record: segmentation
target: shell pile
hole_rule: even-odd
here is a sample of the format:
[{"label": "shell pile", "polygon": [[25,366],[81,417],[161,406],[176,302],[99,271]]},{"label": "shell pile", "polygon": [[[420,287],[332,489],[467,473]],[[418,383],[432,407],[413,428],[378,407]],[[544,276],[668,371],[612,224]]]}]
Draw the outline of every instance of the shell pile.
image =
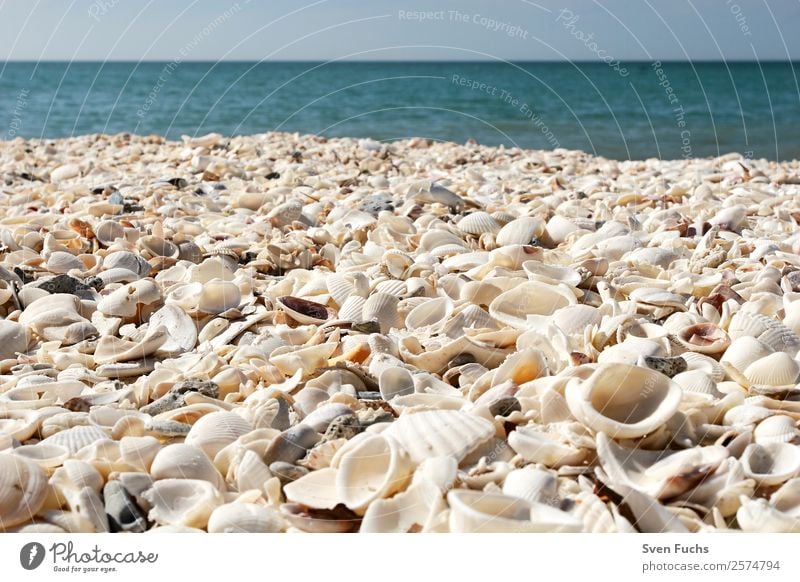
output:
[{"label": "shell pile", "polygon": [[697,160],[618,162],[564,150],[542,152],[407,140],[393,143],[279,134],[227,138],[214,134],[175,141],[126,135],[0,142],[0,530],[21,532],[190,531],[227,532],[457,532],[572,531],[609,532],[800,531],[800,336],[800,170],[797,164],[746,160],[737,155]]}]

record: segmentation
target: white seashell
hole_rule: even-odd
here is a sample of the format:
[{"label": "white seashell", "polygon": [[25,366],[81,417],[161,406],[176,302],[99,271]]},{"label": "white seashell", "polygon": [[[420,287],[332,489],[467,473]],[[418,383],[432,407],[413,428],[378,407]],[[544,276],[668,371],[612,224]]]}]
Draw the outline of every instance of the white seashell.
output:
[{"label": "white seashell", "polygon": [[489,312],[496,321],[518,329],[527,329],[528,325],[527,319],[529,315],[552,315],[556,310],[575,303],[576,299],[574,294],[566,288],[553,286],[535,281],[530,281],[521,284],[495,298],[489,307]]},{"label": "white seashell", "polygon": [[712,323],[705,322],[692,324],[681,329],[676,336],[678,342],[688,350],[695,352],[706,354],[717,354],[726,350],[730,344],[730,338],[724,330]]},{"label": "white seashell", "polygon": [[52,469],[61,465],[69,457],[69,451],[64,447],[58,445],[38,443],[33,445],[23,445],[14,449],[14,454],[34,462],[45,470]]},{"label": "white seashell", "polygon": [[560,283],[573,287],[577,286],[581,282],[582,278],[578,272],[571,268],[545,264],[539,261],[533,260],[526,261],[521,265],[531,281],[537,281],[551,285],[557,285]]},{"label": "white seashell", "polygon": [[380,326],[381,333],[388,333],[391,328],[399,326],[398,307],[398,298],[390,294],[377,292],[369,296],[363,305],[362,316],[362,321],[377,321]]},{"label": "white seashell", "polygon": [[195,422],[185,439],[185,443],[200,448],[212,461],[220,450],[236,440],[241,436],[250,432],[252,428],[250,424],[240,416],[232,412],[220,411],[204,415]]},{"label": "white seashell", "polygon": [[515,219],[505,224],[497,234],[496,240],[498,245],[503,246],[515,244],[528,245],[533,244],[543,235],[545,228],[545,224],[543,220],[537,217],[526,216]]},{"label": "white seashell", "polygon": [[492,385],[495,386],[505,381],[509,380],[517,384],[522,384],[548,374],[547,363],[543,354],[540,350],[533,348],[527,348],[519,351],[508,356],[504,361],[495,371],[492,377]]},{"label": "white seashell", "polygon": [[218,314],[233,308],[238,307],[241,302],[241,292],[239,288],[235,283],[218,279],[213,279],[203,284],[197,303],[197,309],[203,313]]},{"label": "white seashell", "polygon": [[161,354],[175,355],[192,350],[198,342],[198,332],[193,320],[181,309],[173,305],[166,305],[150,316],[149,321],[149,329],[156,329],[163,326],[169,336],[158,349]]},{"label": "white seashell", "polygon": [[772,486],[782,483],[800,474],[800,447],[786,442],[770,442],[765,444],[752,443],[746,448],[741,459],[745,474],[761,485]]},{"label": "white seashell", "polygon": [[354,413],[352,409],[346,405],[341,403],[324,404],[311,412],[303,419],[302,423],[310,427],[315,431],[320,433],[324,433],[332,421],[340,416],[353,415]]},{"label": "white seashell", "polygon": [[371,434],[365,433],[357,438],[353,438],[337,454],[333,462],[337,464],[336,485],[339,499],[349,508],[357,512],[363,512],[371,502],[379,498],[388,497],[404,488],[410,479],[414,466],[404,452],[395,441],[380,434]]},{"label": "white seashell", "polygon": [[558,509],[543,504],[531,503],[523,499],[512,497],[497,493],[486,493],[456,488],[448,493],[447,500],[450,507],[449,523],[451,532],[459,533],[564,532],[579,532],[582,528],[582,521]]},{"label": "white seashell", "polygon": [[329,467],[313,471],[285,485],[284,492],[287,500],[315,509],[332,509],[341,502],[337,485],[337,470]]},{"label": "white seashell", "polygon": [[558,482],[554,473],[528,465],[522,468],[511,471],[505,478],[502,489],[503,494],[524,499],[529,502],[557,506],[559,502],[558,489]]},{"label": "white seashell", "polygon": [[744,370],[743,374],[751,384],[757,385],[776,386],[781,386],[792,385],[796,382],[797,378],[800,373],[800,364],[785,352],[780,351],[768,355],[753,362]]},{"label": "white seashell", "polygon": [[477,211],[463,217],[456,223],[456,227],[461,231],[468,234],[479,236],[485,233],[499,233],[500,226],[495,219],[491,217],[488,213],[481,211]]},{"label": "white seashell", "polygon": [[407,369],[400,367],[389,367],[381,372],[378,383],[380,394],[385,401],[389,401],[398,396],[403,396],[413,394],[415,390],[414,380],[411,373]]},{"label": "white seashell", "polygon": [[262,505],[251,503],[244,503],[236,502],[217,507],[211,514],[208,520],[207,529],[209,533],[279,533],[285,529],[284,520],[277,512]]},{"label": "white seashell", "polygon": [[98,311],[105,315],[127,318],[135,316],[140,306],[153,304],[161,299],[161,294],[157,284],[151,279],[140,279],[129,284],[123,285],[101,299],[97,306]]},{"label": "white seashell", "polygon": [[300,370],[305,374],[309,374],[322,367],[326,366],[329,358],[331,357],[338,346],[337,343],[331,342],[317,345],[296,347],[294,346],[285,346],[278,348],[271,353],[269,357],[269,362],[275,366],[286,376],[291,376]]},{"label": "white seashell", "polygon": [[222,476],[205,453],[199,448],[187,444],[177,443],[162,448],[155,456],[149,471],[154,480],[171,479],[195,479],[207,481],[223,492],[225,488],[225,484]]},{"label": "white seashell", "polygon": [[44,443],[58,445],[66,448],[72,454],[74,454],[84,447],[100,440],[108,438],[108,433],[100,428],[93,426],[75,426],[75,427],[60,431],[40,442]]},{"label": "white seashell", "polygon": [[721,363],[728,364],[741,373],[752,363],[771,354],[773,351],[770,347],[751,336],[741,336],[733,340],[720,359]]},{"label": "white seashell", "polygon": [[412,461],[418,464],[431,457],[451,456],[459,461],[494,435],[495,430],[493,424],[484,418],[454,410],[431,410],[412,413],[404,413],[383,432],[385,436],[395,439],[408,453]]},{"label": "white seashell", "polygon": [[34,461],[15,455],[0,454],[0,531],[5,531],[10,528],[32,520],[42,507],[46,499],[48,488],[47,478],[44,472]]},{"label": "white seashell", "polygon": [[754,533],[800,533],[800,520],[794,515],[788,514],[771,505],[765,498],[751,499],[743,495],[741,499],[741,506],[736,513],[737,522],[743,531]]},{"label": "white seashell", "polygon": [[442,323],[449,317],[453,310],[453,303],[448,297],[437,297],[439,298],[428,299],[419,305],[413,308],[405,318],[405,327],[410,330],[415,330],[431,326],[435,326]]},{"label": "white seashell", "polygon": [[149,519],[159,525],[175,525],[200,528],[205,528],[212,513],[216,508],[224,503],[223,497],[216,487],[207,481],[191,479],[166,479],[155,482],[151,488],[143,493],[143,497],[151,507],[148,515]]},{"label": "white seashell", "polygon": [[800,433],[796,426],[795,420],[790,416],[778,414],[767,418],[758,423],[753,432],[753,438],[757,444],[767,444],[773,442],[792,442]]},{"label": "white seashell", "polygon": [[678,451],[652,451],[626,448],[618,445],[602,432],[597,434],[597,455],[604,473],[603,480],[611,487],[628,486],[657,499],[667,499],[685,492],[695,486],[714,471],[729,455],[728,450],[719,445],[692,448]]},{"label": "white seashell", "polygon": [[650,369],[622,364],[599,364],[587,379],[573,378],[566,384],[565,393],[568,406],[574,417],[596,432],[603,432],[614,438],[638,438],[654,432],[666,423],[678,409],[682,395],[681,388],[667,377]]},{"label": "white seashell", "polygon": [[716,382],[708,376],[708,374],[700,370],[689,370],[676,375],[671,379],[682,388],[685,392],[702,394],[718,398],[722,397],[722,393],[717,390]]},{"label": "white seashell", "polygon": [[580,449],[560,442],[551,435],[538,431],[531,427],[519,427],[508,436],[508,444],[528,462],[537,463],[553,468],[557,468],[568,465],[581,465],[588,456],[589,451],[585,449]]}]

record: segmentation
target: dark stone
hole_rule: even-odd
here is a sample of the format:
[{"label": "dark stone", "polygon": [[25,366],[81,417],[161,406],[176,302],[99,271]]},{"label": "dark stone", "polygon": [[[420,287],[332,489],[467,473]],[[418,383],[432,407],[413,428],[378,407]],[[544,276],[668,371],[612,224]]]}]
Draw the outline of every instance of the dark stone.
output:
[{"label": "dark stone", "polygon": [[148,524],[146,514],[138,505],[133,497],[119,481],[111,480],[106,483],[103,492],[106,513],[108,517],[111,533],[124,532],[142,533],[148,529]]}]

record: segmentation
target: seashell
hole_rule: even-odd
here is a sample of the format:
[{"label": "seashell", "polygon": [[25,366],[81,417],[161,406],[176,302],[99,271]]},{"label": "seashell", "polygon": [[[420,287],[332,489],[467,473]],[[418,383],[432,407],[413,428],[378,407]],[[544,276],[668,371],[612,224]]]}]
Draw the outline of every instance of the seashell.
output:
[{"label": "seashell", "polygon": [[131,532],[138,533],[146,531],[148,527],[147,516],[121,481],[111,480],[106,483],[103,492],[103,496],[105,504],[105,513],[108,519],[109,531],[113,533],[118,532]]},{"label": "seashell", "polygon": [[368,297],[363,305],[362,314],[362,321],[378,321],[380,328],[380,332],[384,334],[388,333],[391,328],[398,327],[399,320],[397,308],[398,302],[398,298],[390,294],[377,292]]},{"label": "seashell", "polygon": [[588,456],[588,450],[576,448],[560,442],[550,434],[540,432],[531,427],[519,427],[509,435],[508,440],[509,445],[528,462],[539,463],[547,467],[556,468],[568,465],[581,465]]},{"label": "seashell", "polygon": [[280,514],[264,506],[251,503],[244,503],[236,502],[217,507],[211,514],[208,520],[207,529],[209,533],[278,533],[284,530],[284,521]]},{"label": "seashell", "polygon": [[75,427],[60,431],[42,441],[42,443],[64,447],[72,454],[76,453],[81,449],[99,440],[108,438],[108,433],[98,427],[92,426],[75,426]]},{"label": "seashell", "polygon": [[191,479],[166,479],[155,482],[151,488],[143,493],[143,497],[151,507],[148,515],[149,519],[159,525],[175,525],[200,528],[205,528],[212,513],[216,508],[224,503],[223,497],[216,487],[207,481]]},{"label": "seashell", "polygon": [[338,463],[336,478],[337,496],[350,509],[357,512],[363,512],[373,500],[389,496],[403,489],[410,478],[414,465],[395,441],[382,435],[365,434],[361,437],[352,439],[337,455]]},{"label": "seashell", "polygon": [[516,384],[522,384],[530,381],[547,374],[548,371],[546,359],[540,350],[533,348],[527,348],[519,351],[508,356],[501,365],[497,368],[492,376],[492,385],[496,386],[501,383],[508,380]]},{"label": "seashell", "polygon": [[800,372],[800,364],[785,352],[780,351],[772,353],[753,362],[747,366],[743,373],[749,382],[754,385],[783,386],[789,385],[795,383]]},{"label": "seashell", "polygon": [[746,496],[741,496],[741,505],[736,513],[737,522],[743,531],[754,533],[800,533],[800,522],[796,516],[781,511],[762,498],[750,499]]},{"label": "seashell", "polygon": [[309,473],[285,485],[284,492],[287,500],[314,509],[333,509],[341,502],[337,485],[337,470],[333,468],[323,468]]},{"label": "seashell", "polygon": [[557,310],[576,303],[575,295],[565,287],[548,285],[537,281],[530,281],[521,284],[495,298],[489,306],[489,312],[492,317],[499,322],[517,329],[528,329],[528,315],[551,315]]},{"label": "seashell", "polygon": [[305,325],[318,325],[334,317],[334,313],[327,306],[307,300],[302,298],[289,296],[282,296],[277,299],[277,304],[293,319],[299,323]]},{"label": "seashell", "polygon": [[32,520],[44,504],[48,491],[47,478],[44,472],[34,461],[15,455],[0,454],[0,531],[6,531],[10,528]]},{"label": "seashell", "polygon": [[130,318],[136,315],[140,306],[153,304],[161,299],[161,294],[157,284],[152,279],[141,279],[129,284],[121,286],[101,299],[97,306],[98,311],[107,316]]},{"label": "seashell", "polygon": [[700,370],[691,370],[676,375],[671,379],[682,388],[684,392],[702,394],[717,398],[723,397],[722,393],[717,390],[716,382],[712,379],[704,372]]},{"label": "seashell", "polygon": [[460,461],[481,444],[493,436],[495,431],[492,423],[484,418],[454,410],[424,410],[413,413],[404,413],[383,432],[384,436],[395,439],[408,454],[412,461],[418,464],[431,457],[450,456]]},{"label": "seashell", "polygon": [[39,443],[34,445],[23,445],[14,449],[14,454],[34,462],[45,470],[54,468],[59,466],[69,457],[69,451],[64,447],[56,445]]},{"label": "seashell", "polygon": [[176,443],[162,448],[158,452],[152,462],[149,471],[154,480],[171,479],[194,479],[207,481],[223,492],[225,488],[225,483],[223,478],[204,451],[197,447],[186,444]]},{"label": "seashell", "polygon": [[786,415],[777,414],[766,418],[757,424],[753,432],[753,438],[757,444],[767,444],[775,442],[792,442],[800,433],[796,426],[795,420],[791,417]]},{"label": "seashell", "polygon": [[574,417],[596,432],[606,433],[612,438],[638,438],[654,432],[666,423],[678,409],[682,395],[681,388],[664,375],[649,369],[621,364],[599,364],[587,379],[573,378],[566,384],[565,393],[567,404]]},{"label": "seashell", "polygon": [[105,220],[98,223],[94,228],[94,232],[95,236],[100,243],[106,247],[112,245],[116,240],[124,237],[124,227],[119,222],[112,220]]},{"label": "seashell", "polygon": [[501,228],[497,234],[496,241],[498,245],[503,246],[515,244],[528,245],[535,244],[545,231],[545,224],[543,220],[537,217],[524,216],[515,219],[507,223]]},{"label": "seashell", "polygon": [[718,445],[692,448],[679,451],[652,451],[625,448],[616,444],[605,433],[597,433],[597,455],[604,474],[600,478],[616,491],[620,485],[633,488],[656,499],[667,499],[690,490],[714,472],[719,465],[728,457],[729,453],[724,447]]},{"label": "seashell", "polygon": [[18,323],[6,320],[0,320],[0,360],[15,358],[17,353],[26,353],[31,342],[31,337],[30,333],[26,327]]},{"label": "seashell", "polygon": [[453,303],[448,297],[439,297],[437,298],[429,299],[412,309],[405,318],[405,327],[410,330],[415,330],[432,326],[439,324],[446,320],[451,314],[453,310]]},{"label": "seashell", "polygon": [[175,355],[192,350],[198,342],[198,332],[192,319],[181,309],[173,305],[165,305],[149,317],[149,329],[156,329],[162,326],[166,331],[168,336],[158,348],[159,353]]},{"label": "seashell", "polygon": [[204,313],[219,314],[239,306],[242,300],[240,288],[235,283],[218,279],[212,279],[204,284],[198,298],[197,305],[197,309]]},{"label": "seashell", "polygon": [[726,350],[730,344],[730,339],[725,331],[712,323],[697,323],[686,327],[680,330],[676,337],[679,343],[689,350],[695,352],[706,354],[717,354]]},{"label": "seashell", "polygon": [[286,346],[278,348],[271,353],[269,357],[269,362],[278,368],[280,372],[287,376],[291,376],[299,370],[306,374],[310,374],[316,370],[327,365],[328,359],[331,357],[338,346],[334,343],[327,343],[304,347]]},{"label": "seashell", "polygon": [[571,268],[545,264],[539,261],[533,260],[526,261],[521,265],[531,281],[536,281],[552,285],[557,285],[562,283],[571,287],[574,287],[581,283],[582,277],[578,272]]},{"label": "seashell", "polygon": [[219,411],[204,415],[195,422],[184,440],[186,444],[195,446],[203,451],[212,461],[218,452],[241,436],[250,432],[252,428],[249,423],[240,416],[231,412]]},{"label": "seashell", "polygon": [[733,340],[720,359],[721,363],[728,364],[741,373],[751,364],[756,361],[767,356],[772,353],[772,349],[762,342],[751,336],[742,336]]},{"label": "seashell", "polygon": [[264,459],[265,463],[270,464],[279,461],[290,463],[295,463],[304,457],[309,449],[310,449],[319,441],[321,437],[314,429],[309,426],[304,424],[300,424],[288,429],[273,439],[269,446],[264,454]]},{"label": "seashell", "polygon": [[479,236],[485,233],[492,233],[497,234],[500,230],[500,226],[495,219],[491,217],[488,213],[481,211],[477,211],[463,217],[456,223],[456,227],[463,233]]},{"label": "seashell", "polygon": [[415,393],[415,387],[413,378],[411,374],[407,369],[399,367],[388,367],[380,375],[378,383],[382,398],[386,401],[392,400],[395,396],[405,396]]},{"label": "seashell", "polygon": [[309,426],[316,432],[320,433],[324,433],[330,424],[337,418],[344,415],[354,415],[353,410],[345,404],[337,403],[324,404],[308,414],[303,420],[302,424]]},{"label": "seashell", "polygon": [[504,495],[520,498],[532,503],[540,503],[555,506],[559,505],[558,486],[558,481],[553,473],[529,465],[520,469],[516,469],[508,473],[503,484],[502,491]]},{"label": "seashell", "polygon": [[497,493],[486,493],[461,489],[454,489],[447,494],[447,501],[450,507],[449,526],[451,532],[463,533],[572,532],[579,532],[582,528],[581,520],[553,507],[541,504],[531,503],[523,499],[512,497]]},{"label": "seashell", "polygon": [[742,465],[746,476],[753,479],[761,485],[772,486],[782,483],[800,474],[800,449],[795,445],[778,441],[763,444],[753,443],[747,446],[741,458]]}]

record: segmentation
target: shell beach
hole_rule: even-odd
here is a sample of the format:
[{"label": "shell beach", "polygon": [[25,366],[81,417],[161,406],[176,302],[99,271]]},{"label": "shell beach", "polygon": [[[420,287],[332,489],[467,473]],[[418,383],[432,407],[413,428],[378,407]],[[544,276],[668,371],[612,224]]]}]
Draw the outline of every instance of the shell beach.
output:
[{"label": "shell beach", "polygon": [[0,316],[0,532],[800,532],[800,166],[729,155],[708,159],[615,161],[567,150],[539,151],[411,139],[393,143],[274,133],[229,138],[214,134],[171,142],[156,136],[107,135],[0,142]]}]

